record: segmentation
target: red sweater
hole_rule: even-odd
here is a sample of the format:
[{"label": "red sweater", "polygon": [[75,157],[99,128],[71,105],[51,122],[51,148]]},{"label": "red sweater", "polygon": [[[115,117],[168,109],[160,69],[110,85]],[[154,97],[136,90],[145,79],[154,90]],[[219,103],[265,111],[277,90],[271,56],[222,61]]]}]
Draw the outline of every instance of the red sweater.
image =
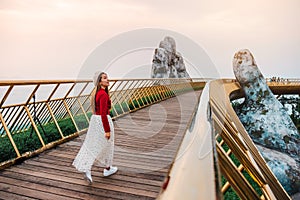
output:
[{"label": "red sweater", "polygon": [[95,114],[97,115],[101,115],[102,121],[104,128],[105,132],[110,132],[110,128],[107,116],[108,115],[110,114],[111,105],[111,101],[109,96],[105,91],[105,90],[101,88],[96,94],[95,101]]}]

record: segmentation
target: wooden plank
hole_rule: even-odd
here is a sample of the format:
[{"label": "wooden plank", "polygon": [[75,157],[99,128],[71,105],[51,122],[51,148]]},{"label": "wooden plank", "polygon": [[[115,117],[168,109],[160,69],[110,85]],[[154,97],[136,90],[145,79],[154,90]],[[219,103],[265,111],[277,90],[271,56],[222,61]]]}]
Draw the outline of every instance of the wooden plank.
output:
[{"label": "wooden plank", "polygon": [[4,191],[0,191],[0,199],[3,200],[35,200],[35,198],[32,198],[21,195],[16,194],[12,193],[9,193]]},{"label": "wooden plank", "polygon": [[[97,171],[93,171],[93,177],[95,177],[100,180],[101,180],[102,183],[112,184],[113,183],[120,186],[125,184],[129,187],[140,189],[144,189],[150,191],[156,191],[156,186],[160,184],[160,181],[155,181],[144,179],[138,178],[140,179],[136,179],[133,177],[129,177],[125,175],[127,174],[122,174],[120,175],[119,173],[112,177],[108,178],[103,177],[101,172]],[[83,175],[79,173],[75,173],[71,174],[70,172],[64,171],[58,171],[54,169],[52,169],[34,166],[29,168],[22,167],[9,172],[16,172],[22,174],[27,174],[29,175],[42,177],[46,179],[51,179],[56,180],[54,177],[55,175],[67,178],[83,179]],[[37,173],[31,174],[32,169],[39,172],[40,173]]]},{"label": "wooden plank", "polygon": [[[26,197],[31,197],[39,199],[54,200],[52,199],[70,200],[75,199],[62,195],[58,195],[53,193],[41,191],[36,188],[27,188],[18,186],[18,184],[16,184],[20,182],[15,183],[15,185],[5,184],[7,183],[0,182],[0,187],[2,191],[5,191],[9,193],[15,193],[13,194],[23,195]],[[1,180],[3,180],[3,177],[1,177]],[[78,199],[77,197],[76,199]]]},{"label": "wooden plank", "polygon": [[[83,197],[83,199],[122,199],[122,197],[126,195],[127,196],[131,199],[138,199],[141,197],[137,195],[134,195],[126,194],[119,192],[113,191],[109,191],[99,188],[92,188],[83,180],[81,180],[82,184],[70,183],[58,181],[59,180],[46,179],[42,177],[38,177],[23,173],[21,174],[13,172],[7,172],[4,176],[9,177],[16,179],[18,183],[25,180],[33,182],[38,182],[39,184],[46,185],[47,187],[64,189],[66,192],[71,191],[69,192],[74,192],[74,194],[79,193],[81,194],[77,197]],[[77,179],[79,179],[78,176]]]},{"label": "wooden plank", "polygon": [[61,183],[65,183],[66,182],[70,184],[76,185],[76,184],[84,186],[84,190],[95,188],[106,190],[107,192],[112,191],[117,191],[121,193],[128,194],[138,194],[142,196],[149,197],[155,197],[157,192],[148,191],[144,189],[140,189],[129,187],[123,185],[121,186],[117,184],[114,183],[118,181],[118,180],[110,178],[108,179],[109,183],[104,182],[106,178],[101,178],[101,179],[95,175],[93,176],[94,180],[90,188],[86,186],[90,185],[84,180],[82,175],[81,173],[77,173],[78,176],[76,177],[62,176],[58,174],[52,174],[45,172],[31,171],[33,170],[27,169],[14,169],[15,174],[16,173],[25,174],[29,176],[37,177],[50,180],[55,180]]},{"label": "wooden plank", "polygon": [[36,190],[34,191],[41,191],[49,193],[53,193],[60,196],[67,196],[76,199],[81,199],[88,198],[88,195],[83,195],[80,193],[76,191],[73,191],[71,192],[67,190],[62,190],[61,188],[55,187],[49,187],[48,185],[44,185],[39,183],[35,183],[33,178],[32,181],[27,181],[30,180],[30,177],[27,177],[27,179],[23,181],[19,181],[18,180],[17,185],[15,180],[19,178],[17,177],[12,178],[10,177],[2,177],[1,180],[2,181],[6,184],[9,185],[14,185],[24,188],[31,188]]}]

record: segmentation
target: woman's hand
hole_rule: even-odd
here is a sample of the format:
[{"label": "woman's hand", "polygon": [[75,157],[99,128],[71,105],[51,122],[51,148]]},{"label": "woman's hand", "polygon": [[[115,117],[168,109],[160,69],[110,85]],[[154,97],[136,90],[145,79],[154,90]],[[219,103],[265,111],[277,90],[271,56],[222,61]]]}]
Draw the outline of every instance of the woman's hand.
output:
[{"label": "woman's hand", "polygon": [[107,139],[108,141],[110,138],[110,132],[106,132],[105,135],[105,136]]}]

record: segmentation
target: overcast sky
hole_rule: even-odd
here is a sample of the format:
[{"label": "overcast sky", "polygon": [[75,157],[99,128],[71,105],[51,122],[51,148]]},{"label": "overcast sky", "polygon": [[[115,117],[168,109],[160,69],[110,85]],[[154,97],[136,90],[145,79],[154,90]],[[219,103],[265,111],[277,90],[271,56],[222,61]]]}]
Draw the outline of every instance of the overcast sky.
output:
[{"label": "overcast sky", "polygon": [[[165,29],[184,35],[199,45],[207,54],[217,69],[221,77],[234,77],[232,67],[232,57],[237,50],[247,48],[253,53],[259,68],[265,77],[279,76],[289,78],[300,78],[300,11],[300,0],[254,0],[250,1],[220,0],[187,0],[183,1],[169,0],[153,0],[149,1],[137,0],[39,0],[0,0],[0,64],[1,70],[0,79],[76,79],[86,60],[97,47],[114,37],[125,32],[144,28]],[[185,52],[180,52],[184,56]]]}]

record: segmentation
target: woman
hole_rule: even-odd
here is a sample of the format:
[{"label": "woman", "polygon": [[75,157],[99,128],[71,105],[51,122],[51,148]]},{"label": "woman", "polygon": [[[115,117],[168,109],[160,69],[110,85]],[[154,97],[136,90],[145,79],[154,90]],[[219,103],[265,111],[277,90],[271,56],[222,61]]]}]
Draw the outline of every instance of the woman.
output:
[{"label": "woman", "polygon": [[76,157],[73,162],[73,164],[78,171],[85,173],[85,177],[90,184],[92,182],[91,169],[96,158],[100,163],[105,165],[106,167],[103,171],[103,176],[108,176],[113,174],[117,172],[117,167],[113,167],[112,165],[114,149],[114,128],[112,120],[109,114],[110,113],[111,103],[110,98],[108,93],[108,89],[109,83],[107,74],[103,72],[96,72],[94,77],[94,81],[95,87],[94,92],[91,96],[91,103],[93,114],[91,118],[87,134],[82,146]]}]

